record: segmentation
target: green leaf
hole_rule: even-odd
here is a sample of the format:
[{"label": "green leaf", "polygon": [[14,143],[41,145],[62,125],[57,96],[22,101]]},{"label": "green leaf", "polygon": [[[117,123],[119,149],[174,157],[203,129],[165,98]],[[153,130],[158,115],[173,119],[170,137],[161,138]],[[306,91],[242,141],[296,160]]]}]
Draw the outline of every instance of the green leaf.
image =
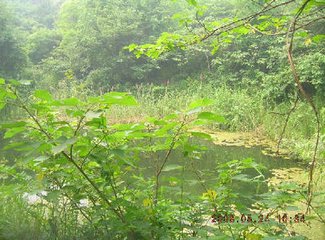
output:
[{"label": "green leaf", "polygon": [[72,110],[70,109],[66,109],[66,112],[69,116],[74,117],[79,117],[84,116],[85,112],[82,110],[76,109]]},{"label": "green leaf", "polygon": [[4,139],[7,139],[12,137],[18,134],[19,133],[23,132],[24,130],[25,132],[25,128],[23,127],[18,127],[16,128],[12,128],[7,131],[6,132],[4,136]]},{"label": "green leaf", "polygon": [[198,132],[190,132],[192,136],[193,136],[205,139],[212,140],[212,139],[211,135],[207,134],[208,133]]},{"label": "green leaf", "polygon": [[1,102],[0,103],[0,110],[4,108],[6,104],[7,103]]},{"label": "green leaf", "polygon": [[322,42],[320,41],[325,41],[325,34],[320,34],[316,35],[313,37],[312,38],[313,41],[317,43]]},{"label": "green leaf", "polygon": [[34,96],[40,99],[47,101],[51,101],[53,99],[51,93],[50,95],[49,91],[45,90],[37,90],[34,92]]},{"label": "green leaf", "polygon": [[209,106],[213,104],[214,104],[215,101],[210,99],[200,99],[196,100],[191,103],[190,104],[189,106],[190,110],[195,108]]},{"label": "green leaf", "polygon": [[68,98],[61,101],[61,104],[64,106],[78,106],[82,104],[82,102],[78,99],[74,97],[72,98]]},{"label": "green leaf", "polygon": [[250,240],[259,240],[263,239],[263,236],[259,234],[248,233],[245,235],[245,239]]},{"label": "green leaf", "polygon": [[198,119],[202,119],[214,121],[222,123],[225,122],[225,121],[224,117],[220,116],[210,112],[203,112],[198,115]]},{"label": "green leaf", "polygon": [[27,123],[23,121],[17,121],[19,122],[7,123],[0,123],[0,129],[8,129],[20,127],[23,127],[27,125]]},{"label": "green leaf", "polygon": [[234,31],[234,32],[244,35],[248,34],[250,31],[250,29],[243,26],[242,27],[236,28]]},{"label": "green leaf", "polygon": [[11,85],[16,86],[20,86],[21,85],[19,81],[13,79],[9,79],[8,81]]},{"label": "green leaf", "polygon": [[92,161],[88,163],[87,166],[87,167],[92,168],[100,168],[101,167],[100,164],[96,163],[98,162]]},{"label": "green leaf", "polygon": [[186,0],[189,4],[196,7],[198,5],[196,0]]},{"label": "green leaf", "polygon": [[162,171],[166,172],[169,171],[178,170],[183,168],[183,166],[175,164],[171,164],[169,165],[168,165],[165,167],[164,168]]},{"label": "green leaf", "polygon": [[24,142],[14,142],[9,144],[2,149],[6,150],[13,149],[16,151],[24,151],[24,152],[37,149],[41,144],[37,142],[36,143]]},{"label": "green leaf", "polygon": [[137,105],[135,98],[127,93],[115,92],[110,92],[102,96],[103,99],[102,102],[109,105],[117,104],[118,105],[123,105],[132,106]]},{"label": "green leaf", "polygon": [[66,140],[61,144],[53,147],[52,149],[52,153],[55,155],[59,153],[64,151],[68,146],[74,144],[77,140],[78,139],[74,137]]},{"label": "green leaf", "polygon": [[312,0],[310,4],[312,5],[319,6],[324,6],[325,4],[325,0],[314,0],[313,1]]},{"label": "green leaf", "polygon": [[4,85],[5,83],[5,79],[1,78],[0,79],[0,85]]},{"label": "green leaf", "polygon": [[106,117],[101,117],[99,118],[94,118],[87,122],[86,123],[87,126],[92,126],[98,128],[106,127],[107,123],[107,121]]}]

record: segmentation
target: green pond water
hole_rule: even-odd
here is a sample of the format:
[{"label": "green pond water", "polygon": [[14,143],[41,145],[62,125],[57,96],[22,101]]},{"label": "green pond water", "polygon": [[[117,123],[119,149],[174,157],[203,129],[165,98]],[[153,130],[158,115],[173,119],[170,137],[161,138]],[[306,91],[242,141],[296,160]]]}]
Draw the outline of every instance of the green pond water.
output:
[{"label": "green pond water", "polygon": [[[161,181],[163,188],[163,193],[167,196],[172,196],[176,199],[179,198],[181,185],[179,180],[183,179],[184,183],[183,188],[184,192],[195,195],[201,195],[206,192],[206,188],[213,190],[218,174],[218,165],[233,160],[242,160],[248,158],[252,158],[256,162],[263,165],[265,168],[261,170],[266,179],[272,177],[271,169],[277,169],[299,167],[304,167],[299,162],[278,157],[273,157],[263,154],[263,147],[253,147],[249,148],[241,146],[224,146],[212,144],[205,144],[207,150],[201,155],[199,159],[193,159],[185,158],[182,152],[177,150],[173,151],[164,167],[170,171],[163,171],[161,177]],[[249,205],[257,201],[256,194],[264,193],[268,191],[268,186],[266,181],[259,184],[251,182],[234,181],[232,187],[233,191],[238,193],[239,197],[238,201],[245,205]],[[140,163],[140,172],[134,172],[135,175],[140,174],[146,177],[151,177],[155,176],[157,155],[155,156],[145,156]],[[242,172],[252,178],[258,175],[258,172],[252,169]],[[15,159],[15,153],[6,151],[6,155],[7,159]],[[159,157],[161,162],[165,154],[163,151]],[[0,147],[5,144],[5,141],[0,141]],[[203,179],[205,187],[201,184]],[[184,169],[179,166],[184,166]],[[199,180],[198,175],[201,177]],[[2,155],[0,151],[0,157]],[[174,168],[174,170],[169,170]]]},{"label": "green pond water", "polygon": [[[194,195],[200,195],[204,193],[206,187],[213,190],[218,174],[218,165],[233,160],[242,160],[248,158],[252,158],[257,163],[262,164],[265,168],[261,170],[265,178],[265,180],[272,177],[271,169],[278,169],[298,167],[304,167],[299,162],[278,157],[272,157],[262,153],[263,147],[254,147],[248,148],[240,146],[223,146],[212,144],[208,144],[208,150],[198,159],[192,159],[184,158],[182,152],[178,151],[174,151],[171,155],[166,165],[166,169],[175,169],[173,170],[163,171],[161,178],[161,182],[163,186],[163,193],[168,196],[172,196],[172,198],[178,198],[181,193],[180,189],[181,185],[177,179],[184,179],[183,191]],[[233,183],[232,188],[234,192],[238,193],[239,197],[238,201],[242,204],[248,206],[257,201],[258,199],[257,195],[268,191],[268,186],[266,181],[260,183],[239,181],[235,180]],[[145,177],[154,176],[156,169],[156,161],[151,157],[142,162],[141,165]],[[250,178],[258,176],[259,174],[255,169],[249,169],[242,172]],[[161,154],[160,159],[163,159],[164,154]],[[203,179],[205,188],[201,183]],[[197,178],[199,173],[201,179]],[[184,166],[184,171],[181,166]]]}]

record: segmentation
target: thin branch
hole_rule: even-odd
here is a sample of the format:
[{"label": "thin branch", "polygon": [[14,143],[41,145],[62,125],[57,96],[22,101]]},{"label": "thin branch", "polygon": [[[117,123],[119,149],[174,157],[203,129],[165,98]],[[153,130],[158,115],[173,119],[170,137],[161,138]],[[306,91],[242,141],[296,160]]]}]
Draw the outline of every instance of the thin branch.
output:
[{"label": "thin branch", "polygon": [[210,32],[207,28],[205,24],[200,20],[198,14],[198,10],[195,15],[196,20],[199,24],[205,31],[205,32],[209,34]]},{"label": "thin branch", "polygon": [[[63,190],[63,195],[69,199],[69,200],[74,206],[85,218],[86,219],[88,220],[90,224],[93,224],[92,220],[90,218],[84,211],[76,202],[76,201],[73,200],[72,197],[71,197],[64,191]],[[53,180],[55,181],[62,191],[63,186],[59,181],[58,179],[54,178]]]},{"label": "thin branch", "polygon": [[295,0],[290,0],[286,2],[285,2],[272,6],[271,5],[271,4],[273,1],[265,7],[260,11],[251,15],[245,17],[227,24],[221,26],[217,28],[216,28],[209,33],[203,36],[200,40],[201,41],[203,41],[215,35],[216,36],[220,35],[222,32],[229,31],[240,26],[244,25],[253,19],[267,12],[282,6],[295,2]]},{"label": "thin branch", "polygon": [[[312,97],[307,94],[302,85],[294,63],[292,54],[293,44],[294,35],[296,30],[296,24],[299,17],[302,13],[308,4],[312,0],[306,0],[302,5],[295,16],[289,28],[287,36],[287,53],[288,59],[294,79],[296,83],[299,90],[307,101],[311,107],[315,115],[316,120],[317,124],[317,133],[312,161],[310,168],[307,195],[307,206],[306,213],[310,212],[311,204],[313,196],[312,192],[313,190],[313,177],[317,159],[317,152],[319,143],[320,135],[320,130],[321,126],[319,113],[315,104],[314,103]],[[290,37],[291,31],[292,33]]]},{"label": "thin branch", "polygon": [[159,190],[160,185],[159,183],[159,179],[163,169],[166,164],[169,157],[177,141],[177,137],[179,136],[180,132],[185,125],[185,120],[183,120],[183,121],[175,134],[176,135],[174,135],[169,148],[163,160],[163,162],[161,166],[159,167],[158,168],[156,172],[156,182],[155,189],[154,204],[157,204],[158,200]]},{"label": "thin branch", "polygon": [[285,124],[284,125],[277,144],[277,149],[276,153],[279,154],[280,145],[282,141],[283,137],[287,127],[287,125],[291,115],[294,111],[296,109],[299,98],[299,95],[297,94],[295,101],[292,107],[287,114],[287,116],[285,120]]}]

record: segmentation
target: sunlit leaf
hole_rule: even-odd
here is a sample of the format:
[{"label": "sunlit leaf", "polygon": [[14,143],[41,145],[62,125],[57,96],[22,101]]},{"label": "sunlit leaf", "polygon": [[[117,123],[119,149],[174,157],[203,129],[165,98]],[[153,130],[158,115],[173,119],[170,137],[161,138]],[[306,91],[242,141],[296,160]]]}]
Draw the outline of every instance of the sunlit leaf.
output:
[{"label": "sunlit leaf", "polygon": [[48,92],[50,91],[44,90],[37,90],[34,92],[34,96],[38,98],[43,100],[50,101],[53,99],[52,95]]},{"label": "sunlit leaf", "polygon": [[6,132],[4,136],[4,139],[7,139],[12,137],[26,130],[24,127],[19,127],[15,128],[12,128],[7,131]]},{"label": "sunlit leaf", "polygon": [[200,99],[196,100],[191,103],[190,102],[189,108],[191,109],[199,107],[211,106],[210,105],[214,104],[215,101],[211,99],[206,99],[206,98],[204,99]]},{"label": "sunlit leaf", "polygon": [[222,123],[226,121],[225,120],[224,117],[218,115],[210,112],[203,112],[198,115],[198,119],[202,119],[214,121]]},{"label": "sunlit leaf", "polygon": [[61,101],[62,105],[65,106],[79,106],[83,103],[77,98],[73,97],[74,98],[68,98]]},{"label": "sunlit leaf", "polygon": [[0,123],[0,129],[8,129],[12,128],[23,127],[27,125],[27,123],[22,121],[17,121],[19,122],[12,122]]}]

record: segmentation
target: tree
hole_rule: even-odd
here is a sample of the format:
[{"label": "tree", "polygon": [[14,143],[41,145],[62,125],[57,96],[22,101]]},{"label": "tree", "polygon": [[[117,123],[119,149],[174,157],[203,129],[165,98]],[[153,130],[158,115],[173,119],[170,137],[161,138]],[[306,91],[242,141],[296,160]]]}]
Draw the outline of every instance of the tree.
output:
[{"label": "tree", "polygon": [[20,45],[15,34],[13,30],[13,20],[11,15],[6,5],[3,1],[0,1],[0,75],[8,77],[17,77],[25,62],[25,57]]}]

